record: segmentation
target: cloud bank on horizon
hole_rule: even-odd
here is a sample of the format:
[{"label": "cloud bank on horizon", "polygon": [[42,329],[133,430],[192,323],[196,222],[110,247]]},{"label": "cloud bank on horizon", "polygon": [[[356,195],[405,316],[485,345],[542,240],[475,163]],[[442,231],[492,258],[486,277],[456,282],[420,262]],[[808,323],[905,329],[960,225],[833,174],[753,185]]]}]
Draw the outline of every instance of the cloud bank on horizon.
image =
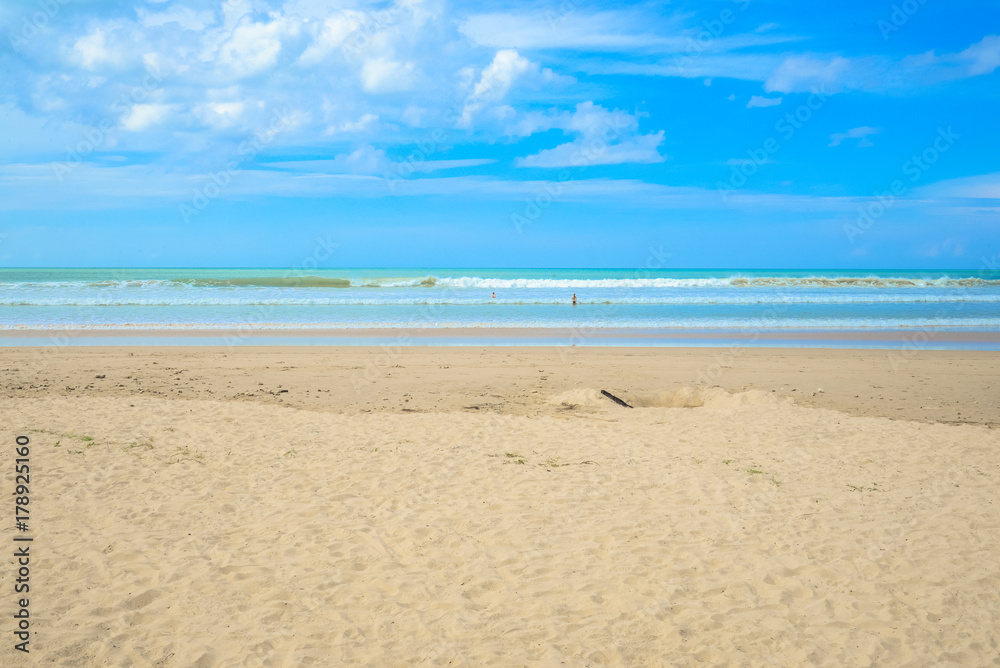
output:
[{"label": "cloud bank on horizon", "polygon": [[[347,263],[418,264],[422,237],[428,259],[468,258],[489,264],[570,263],[630,266],[647,240],[668,238],[681,265],[888,266],[979,266],[996,256],[1000,227],[997,106],[1000,95],[1000,7],[988,2],[837,3],[836,9],[754,0],[679,3],[514,2],[485,12],[481,5],[418,0],[335,2],[312,0],[150,0],[130,3],[71,0],[23,0],[0,5],[0,116],[4,128],[0,151],[0,263],[185,263],[184,244],[151,253],[169,234],[220,247],[217,264],[282,261],[259,246],[287,251],[321,229],[353,238],[357,252],[338,259]],[[402,228],[406,246],[370,248],[388,230]],[[67,246],[52,240],[65,232],[92,240]],[[244,245],[222,244],[237,229],[247,238]],[[493,250],[482,249],[480,234],[494,235]],[[616,228],[637,241],[608,238]]]}]

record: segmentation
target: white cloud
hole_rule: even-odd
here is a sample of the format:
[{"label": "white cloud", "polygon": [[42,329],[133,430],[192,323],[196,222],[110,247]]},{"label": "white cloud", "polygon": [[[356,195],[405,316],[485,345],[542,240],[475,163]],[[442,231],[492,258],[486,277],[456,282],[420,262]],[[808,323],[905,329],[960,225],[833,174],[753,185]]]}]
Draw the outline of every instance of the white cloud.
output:
[{"label": "white cloud", "polygon": [[229,127],[239,122],[243,116],[246,104],[241,101],[228,101],[226,102],[210,102],[199,109],[200,115],[204,121],[212,125],[220,127]]},{"label": "white cloud", "polygon": [[493,159],[474,159],[432,160],[397,162],[389,160],[383,150],[364,145],[352,153],[339,155],[332,159],[320,160],[285,161],[266,163],[265,167],[309,173],[370,175],[381,174],[388,174],[399,177],[413,173],[425,173],[451,169],[475,167],[495,163]]},{"label": "white cloud", "polygon": [[[477,81],[465,101],[459,123],[459,127],[470,127],[473,117],[492,104],[497,103],[504,99],[516,81],[523,79],[532,79],[534,84],[571,81],[568,77],[560,77],[548,68],[543,69],[537,64],[522,56],[515,49],[504,49],[497,51],[491,63],[483,69]],[[508,116],[505,109],[500,109],[500,113],[493,118],[500,120]]]},{"label": "white cloud", "polygon": [[251,21],[241,23],[232,33],[230,37],[219,50],[219,59],[240,77],[258,73],[274,66],[282,49],[282,38],[286,33],[293,34],[297,33],[297,25],[279,18],[267,23],[259,23]]},{"label": "white cloud", "polygon": [[407,125],[414,127],[419,127],[423,125],[425,120],[431,113],[429,109],[425,107],[414,105],[407,105],[402,112],[399,118]]},{"label": "white cloud", "polygon": [[[441,129],[448,133],[441,146],[470,140],[469,133],[454,130],[474,126],[483,137],[502,138],[505,129],[527,117],[526,111],[590,98],[589,93],[566,91],[576,80],[553,72],[545,61],[512,48],[482,49],[461,36],[451,13],[437,0],[389,0],[388,4],[349,3],[347,8],[316,0],[220,0],[212,7],[202,3],[166,0],[162,3],[142,2],[131,8],[82,9],[81,21],[51,23],[52,43],[60,44],[61,64],[53,65],[36,40],[21,54],[25,67],[14,68],[4,85],[12,105],[44,123],[30,127],[69,128],[65,133],[37,129],[38,155],[59,156],[87,129],[111,118],[121,129],[94,149],[93,160],[110,151],[122,154],[144,153],[179,165],[208,147],[227,155],[268,125],[276,110],[293,119],[266,151],[309,154],[347,138],[379,136],[401,144],[420,142]],[[652,139],[636,140],[634,126],[612,143],[622,145],[608,151],[608,160],[619,160],[643,151]],[[594,17],[575,23],[571,16],[564,39],[600,39]],[[641,22],[607,13],[607,27],[629,36]],[[571,141],[585,134],[570,126],[588,121],[571,110],[560,122]],[[405,97],[383,97],[405,90]]]},{"label": "white cloud", "polygon": [[850,129],[843,133],[835,133],[830,135],[831,142],[828,146],[833,147],[838,146],[847,139],[858,139],[856,147],[869,147],[874,145],[868,138],[868,136],[880,133],[882,129],[868,126],[861,126]]},{"label": "white cloud", "polygon": [[577,167],[629,163],[659,163],[665,159],[659,154],[658,149],[664,138],[664,130],[654,134],[638,136],[614,143],[606,143],[599,138],[583,139],[557,146],[517,160],[517,166],[546,168]]},{"label": "white cloud", "polygon": [[80,38],[75,42],[73,50],[83,67],[87,69],[93,69],[99,65],[116,62],[117,58],[116,54],[107,47],[105,33],[100,27],[90,34]]},{"label": "white cloud", "polygon": [[[533,133],[532,124],[565,131],[568,152],[587,134],[571,126],[588,120],[582,111],[534,113],[551,105],[565,110],[570,100],[611,99],[618,93],[615,81],[593,79],[568,92],[572,79],[549,70],[553,62],[568,71],[640,74],[707,79],[715,76],[712,91],[734,78],[762,82],[777,92],[769,96],[760,90],[751,102],[777,99],[784,89],[800,91],[828,81],[831,90],[883,90],[994,72],[1000,59],[1000,37],[991,36],[953,53],[928,53],[902,58],[804,54],[755,47],[790,40],[745,16],[692,51],[692,39],[705,29],[699,20],[676,11],[653,11],[641,4],[627,10],[599,11],[578,4],[552,5],[554,15],[529,4],[496,13],[463,17],[437,0],[389,0],[385,3],[332,3],[314,0],[219,0],[215,4],[168,0],[162,3],[140,2],[132,6],[82,7],[79,20],[51,22],[46,29],[52,38],[34,40],[19,57],[23,61],[4,76],[8,101],[52,127],[95,127],[105,118],[119,119],[128,132],[118,134],[99,150],[159,152],[179,155],[213,146],[226,151],[267,124],[275,109],[293,109],[297,124],[280,138],[281,146],[329,146],[346,134],[379,132],[401,143],[421,141],[440,127],[450,130],[445,144],[469,139],[469,133],[450,133],[456,124],[496,140],[506,129],[514,138]],[[605,160],[662,160],[653,127],[640,139],[637,123],[610,143]],[[154,65],[162,75],[140,100],[129,97],[136,87],[146,88],[143,64]],[[61,44],[62,68],[43,53],[43,43]],[[67,143],[37,132],[50,157]],[[523,160],[539,164],[564,159],[557,152]],[[406,90],[406,97],[384,98],[383,94]],[[551,53],[555,48],[585,53]]]},{"label": "white cloud", "polygon": [[578,105],[572,113],[563,112],[529,115],[507,130],[511,134],[524,136],[552,129],[561,129],[568,134],[576,134],[577,138],[572,141],[517,160],[516,165],[520,167],[573,167],[629,163],[658,163],[666,159],[657,151],[664,138],[664,131],[646,135],[637,135],[638,117],[617,109],[611,111],[589,101]]},{"label": "white cloud", "polygon": [[[946,81],[990,74],[1000,67],[1000,35],[990,35],[960,52],[937,54],[933,51],[897,58],[880,55],[846,57],[838,54],[776,53],[753,49],[771,44],[794,41],[799,38],[754,34],[723,35],[709,40],[696,40],[692,49],[690,32],[678,30],[673,37],[643,42],[637,33],[629,33],[630,40],[620,39],[622,44],[631,44],[629,52],[644,51],[669,55],[653,62],[609,58],[591,59],[578,63],[579,70],[594,74],[616,74],[692,78],[726,78],[764,82],[764,91],[783,93],[823,91],[830,94],[848,90],[880,92],[907,90]],[[499,40],[495,35],[513,34],[521,36],[519,43],[538,47],[553,46],[598,50],[596,38],[588,45],[585,32],[575,32],[578,39],[559,42],[557,37],[547,37],[544,22],[536,22],[530,30],[523,25],[517,32],[501,20],[491,33],[490,22],[484,18],[478,22],[462,24],[465,32],[491,43],[504,43],[518,40]],[[614,29],[609,28],[604,35],[614,34]]]},{"label": "white cloud", "polygon": [[378,121],[379,117],[377,114],[366,113],[355,121],[349,121],[342,123],[339,127],[339,131],[348,133],[355,132],[360,132],[366,130],[373,124]]},{"label": "white cloud", "polygon": [[638,126],[638,118],[626,111],[617,109],[609,110],[588,100],[577,105],[573,111],[561,111],[535,112],[523,115],[520,120],[507,128],[507,133],[513,136],[526,136],[554,129],[561,129],[568,132],[581,134],[585,136],[594,136],[608,132],[608,138],[634,132]]},{"label": "white cloud", "polygon": [[394,164],[387,157],[384,149],[377,149],[369,145],[363,145],[351,152],[338,155],[330,159],[268,162],[261,166],[277,169],[318,174],[339,174],[372,175],[387,171]]},{"label": "white cloud", "polygon": [[338,164],[340,170],[347,173],[364,174],[373,174],[386,169],[390,162],[386,156],[385,151],[381,149],[375,149],[370,146],[363,146],[348,154],[338,156],[333,162]]},{"label": "white cloud", "polygon": [[402,62],[385,58],[376,58],[364,61],[361,71],[361,79],[364,90],[371,93],[384,93],[411,90],[415,83],[415,64],[411,62]]},{"label": "white cloud", "polygon": [[[173,122],[168,126],[138,112],[127,120],[133,130],[116,150],[201,150],[220,141],[238,141],[231,132],[235,127],[251,132],[267,122],[274,109],[294,108],[311,121],[300,126],[295,139],[303,143],[376,127],[392,133],[406,133],[415,128],[455,127],[464,110],[466,120],[487,123],[489,132],[498,132],[527,101],[544,103],[565,100],[565,87],[574,81],[510,50],[491,51],[488,56],[460,36],[451,17],[437,1],[393,0],[377,9],[368,3],[345,8],[314,0],[227,0],[210,9],[200,3],[167,1],[159,4],[141,3],[131,10],[109,8],[87,21],[52,24],[53,42],[64,44],[61,54],[67,67],[55,68],[39,53],[25,50],[26,65],[4,82],[16,107],[85,125],[96,125],[106,118],[121,119],[134,103],[170,105]],[[405,103],[383,99],[381,95],[407,92]],[[147,85],[146,65],[156,73],[156,80]],[[468,79],[456,82],[455,71],[467,73]],[[140,99],[131,95],[137,86],[143,90]],[[216,92],[237,89],[231,96]]]},{"label": "white cloud", "polygon": [[460,120],[460,125],[467,128],[471,123],[473,116],[489,103],[502,100],[516,79],[531,69],[532,65],[531,61],[518,54],[516,50],[507,49],[496,52],[492,62],[482,70],[481,76],[466,100]]},{"label": "white cloud", "polygon": [[845,58],[837,57],[828,60],[810,56],[793,56],[786,59],[771,72],[766,81],[764,87],[767,92],[782,92],[786,93],[819,90],[833,92],[842,89],[844,76],[852,71],[852,62]]},{"label": "white cloud", "polygon": [[792,41],[795,37],[755,34],[729,34],[705,37],[705,25],[685,26],[688,17],[680,13],[665,17],[661,15],[655,18],[632,11],[609,11],[585,13],[574,6],[572,11],[562,12],[558,9],[544,12],[510,13],[497,12],[472,15],[459,24],[459,31],[477,45],[495,48],[538,49],[564,49],[632,53],[636,51],[683,54],[698,54]]},{"label": "white cloud", "polygon": [[527,14],[491,13],[470,16],[459,25],[459,31],[478,45],[496,48],[573,48],[593,50],[621,50],[663,44],[666,38],[654,33],[631,34],[635,22],[622,13],[606,12],[586,15],[576,12],[560,15],[554,12]]},{"label": "white cloud", "polygon": [[122,126],[129,131],[138,132],[160,123],[166,118],[170,111],[170,106],[161,104],[136,104],[129,111],[122,120]]},{"label": "white cloud", "polygon": [[724,79],[735,79],[747,81],[764,81],[773,70],[782,62],[781,55],[744,53],[736,54],[705,54],[685,55],[674,56],[654,63],[643,62],[619,61],[605,59],[584,61],[579,67],[583,71],[594,74],[618,74],[696,79],[709,77]]},{"label": "white cloud", "polygon": [[337,49],[341,48],[349,36],[357,30],[361,24],[357,17],[347,12],[326,18],[322,23],[321,27],[315,35],[312,44],[301,54],[300,63],[307,65],[311,65],[321,62]]},{"label": "white cloud", "polygon": [[762,96],[753,95],[747,103],[746,108],[760,108],[780,105],[782,101],[783,97],[769,98]]},{"label": "white cloud", "polygon": [[881,91],[902,90],[953,80],[991,74],[1000,64],[1000,36],[990,35],[960,52],[937,55],[933,51],[909,56],[896,60],[879,56],[856,57],[801,55],[789,56],[769,74],[765,82],[765,90],[769,92],[807,92],[821,89],[831,93],[847,90]]},{"label": "white cloud", "polygon": [[243,17],[251,13],[253,9],[250,0],[225,0],[222,4],[222,8],[224,19],[224,24],[227,31],[231,31]]},{"label": "white cloud", "polygon": [[920,188],[918,192],[921,196],[934,197],[984,199],[1000,199],[1000,172],[948,180]]},{"label": "white cloud", "polygon": [[972,45],[957,55],[956,60],[963,64],[968,74],[972,76],[991,74],[996,68],[1000,67],[1000,36],[992,35],[983,38],[980,42]]},{"label": "white cloud", "polygon": [[475,167],[495,163],[495,159],[455,159],[453,160],[430,160],[414,163],[414,171],[421,172],[430,172],[448,169],[464,168]]}]

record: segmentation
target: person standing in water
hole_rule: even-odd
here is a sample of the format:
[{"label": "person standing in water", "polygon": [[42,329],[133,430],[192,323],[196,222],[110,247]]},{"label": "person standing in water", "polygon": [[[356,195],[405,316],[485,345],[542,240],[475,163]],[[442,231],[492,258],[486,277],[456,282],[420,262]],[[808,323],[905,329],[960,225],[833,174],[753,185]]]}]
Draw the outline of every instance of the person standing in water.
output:
[{"label": "person standing in water", "polygon": [[491,299],[495,299],[496,298],[496,294],[495,291],[494,291],[491,296]]},{"label": "person standing in water", "polygon": [[577,305],[577,297],[575,293],[573,293],[572,298],[572,305],[575,306]]}]

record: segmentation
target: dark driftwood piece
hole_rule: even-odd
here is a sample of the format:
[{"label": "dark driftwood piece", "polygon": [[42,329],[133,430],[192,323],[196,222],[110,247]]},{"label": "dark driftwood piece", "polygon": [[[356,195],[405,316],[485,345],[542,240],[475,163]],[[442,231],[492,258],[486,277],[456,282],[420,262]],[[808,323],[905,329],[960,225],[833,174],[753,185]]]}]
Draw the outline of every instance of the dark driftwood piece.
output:
[{"label": "dark driftwood piece", "polygon": [[601,390],[601,393],[612,400],[616,403],[624,407],[629,408],[634,408],[628,404],[624,401],[605,390]]}]

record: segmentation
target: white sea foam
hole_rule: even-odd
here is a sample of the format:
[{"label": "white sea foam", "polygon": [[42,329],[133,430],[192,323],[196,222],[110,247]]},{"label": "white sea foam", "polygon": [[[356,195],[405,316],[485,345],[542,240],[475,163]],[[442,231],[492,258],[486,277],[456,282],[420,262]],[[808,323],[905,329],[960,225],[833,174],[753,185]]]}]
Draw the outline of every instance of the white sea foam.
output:
[{"label": "white sea foam", "polygon": [[[420,294],[407,297],[344,297],[275,295],[267,299],[257,295],[198,293],[189,293],[143,297],[135,295],[102,294],[98,296],[33,294],[14,296],[0,296],[0,306],[88,306],[92,307],[131,306],[373,306],[518,306],[567,305],[566,295],[515,298],[465,297],[430,297]],[[872,293],[835,294],[741,293],[728,294],[716,292],[709,294],[692,293],[655,296],[599,294],[590,299],[582,297],[577,300],[580,305],[620,305],[639,306],[674,305],[752,305],[813,304],[822,305],[1000,303],[1000,293],[966,294],[935,294],[926,292],[906,294]]]},{"label": "white sea foam", "polygon": [[[441,287],[492,289],[531,288],[559,288],[563,289],[580,288],[685,288],[724,287],[855,288],[932,288],[1000,286],[1000,280],[992,280],[975,277],[923,279],[900,277],[842,276],[828,277],[822,276],[800,277],[754,277],[735,276],[722,278],[635,278],[581,279],[543,279],[525,278],[507,279],[468,277],[437,277],[436,286]],[[397,284],[387,284],[386,287],[393,287]]]},{"label": "white sea foam", "polygon": [[575,278],[497,278],[470,276],[445,277],[429,276],[406,278],[371,278],[357,279],[304,276],[219,278],[191,278],[84,281],[20,282],[0,283],[0,291],[14,291],[42,289],[140,290],[153,288],[196,289],[300,289],[403,288],[499,290],[506,289],[604,289],[683,288],[884,288],[888,289],[937,288],[977,288],[1000,287],[1000,279],[984,278],[974,276],[926,278],[875,276],[826,276],[820,275],[800,277],[774,276],[740,276],[693,278],[605,278],[597,279]]}]

